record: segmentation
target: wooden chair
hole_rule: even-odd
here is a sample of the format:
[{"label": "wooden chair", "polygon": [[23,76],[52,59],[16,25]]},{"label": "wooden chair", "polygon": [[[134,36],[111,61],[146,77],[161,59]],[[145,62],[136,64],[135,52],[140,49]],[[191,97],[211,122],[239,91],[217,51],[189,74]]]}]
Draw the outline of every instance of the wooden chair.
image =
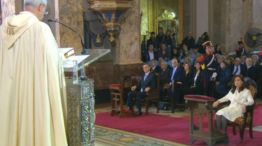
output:
[{"label": "wooden chair", "polygon": [[[147,96],[145,100],[144,99],[143,103],[145,106],[145,113],[148,114],[149,108],[153,103],[157,104],[157,114],[159,111],[159,103],[160,95],[159,97],[160,91],[159,84],[160,80],[159,79],[159,75],[156,75],[157,83],[157,88],[153,89],[149,89],[151,90],[147,93]],[[135,85],[138,85],[140,78],[140,76],[128,76],[123,83],[124,84],[125,84],[129,85],[129,89],[130,88]],[[125,111],[121,113],[123,113],[127,110],[123,110]]]},{"label": "wooden chair", "polygon": [[121,84],[110,84],[109,87],[111,98],[111,116],[118,115],[118,114],[121,115],[124,113],[124,109],[123,92],[123,88]]},{"label": "wooden chair", "polygon": [[244,141],[243,140],[245,129],[247,126],[249,129],[249,134],[250,138],[253,138],[253,116],[254,106],[256,105],[252,105],[250,106],[246,106],[246,111],[243,116],[238,118],[233,122],[228,124],[229,127],[230,125],[233,129],[233,134],[236,135],[236,127],[240,128],[239,129],[240,138],[240,142]]},{"label": "wooden chair", "polygon": [[119,83],[113,84],[109,84],[109,88],[111,97],[111,114],[112,116],[117,115],[121,116],[119,117],[126,116],[130,116],[135,114],[133,113],[126,108],[125,103],[124,97],[128,95],[124,94],[127,92],[129,92],[131,86],[136,85],[138,80],[139,76],[123,76],[125,77],[121,78],[121,82]]}]

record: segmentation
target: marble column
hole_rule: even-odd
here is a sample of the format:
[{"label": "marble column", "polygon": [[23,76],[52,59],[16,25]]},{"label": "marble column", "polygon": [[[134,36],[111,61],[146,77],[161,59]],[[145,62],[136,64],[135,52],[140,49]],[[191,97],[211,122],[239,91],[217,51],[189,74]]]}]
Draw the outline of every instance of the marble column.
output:
[{"label": "marble column", "polygon": [[[48,9],[48,15],[46,17],[48,18],[46,19],[59,20],[59,0],[48,0],[47,11]],[[50,22],[49,21],[49,25],[54,35],[59,46],[60,46],[60,25],[58,23]]]},{"label": "marble column", "polygon": [[252,10],[253,14],[253,18],[252,16],[253,20],[252,27],[254,27],[262,29],[262,22],[261,15],[262,5],[262,1],[260,0],[253,0],[253,8]]},{"label": "marble column", "polygon": [[[241,1],[237,0],[221,0],[219,1],[211,0],[211,4],[209,4],[209,8],[210,12],[209,18],[213,18],[209,22],[209,26],[211,31],[210,36],[211,34],[211,38],[214,42],[219,44],[225,48],[227,52],[232,52],[237,46],[237,41],[244,37],[245,34],[248,29],[248,28],[252,27],[253,21],[254,21],[253,14],[252,8],[253,10],[254,5],[252,0],[245,0]],[[259,11],[258,15],[261,15],[259,10],[257,11]]]},{"label": "marble column", "polygon": [[184,0],[179,0],[178,4],[179,3],[178,11],[179,15],[178,17],[179,21],[179,29],[178,27],[179,31],[178,29],[179,33],[178,31],[179,35],[179,38],[178,42],[181,42],[183,40],[184,36],[184,32],[186,32],[184,28],[184,24],[186,24],[186,20],[184,18],[185,15],[187,15],[187,13],[186,14],[183,12],[187,12],[184,10],[185,9]]},{"label": "marble column", "polygon": [[249,13],[251,4],[252,4],[251,0],[247,0],[239,2],[238,0],[231,0],[229,3],[228,7],[228,12],[226,16],[226,30],[222,32],[225,32],[225,46],[228,51],[234,51],[237,45],[237,41],[241,39],[239,38],[243,38],[248,28],[249,26],[250,28],[250,23],[253,20],[248,18],[252,18],[252,13]]},{"label": "marble column", "polygon": [[202,0],[200,1],[196,1],[196,38],[200,37],[204,32],[208,32],[209,26],[208,27],[209,17],[208,0]]},{"label": "marble column", "polygon": [[2,15],[2,20],[9,16],[14,14],[15,12],[15,1],[13,0],[1,0],[1,7],[2,13],[1,11]]},{"label": "marble column", "polygon": [[[88,1],[86,0],[60,0],[59,3],[59,20],[65,24],[69,26],[79,33],[82,37],[83,35],[83,6],[85,1]],[[70,47],[74,48],[77,54],[80,54],[82,51],[81,41],[80,40],[79,35],[74,32],[73,32],[67,28],[60,26],[60,37],[61,47]]]},{"label": "marble column", "polygon": [[129,9],[122,17],[123,17],[123,21],[119,23],[121,23],[121,28],[119,36],[119,38],[116,43],[116,47],[111,51],[113,52],[115,57],[114,62],[115,64],[119,64],[123,65],[128,64],[136,64],[141,62],[140,38],[140,23],[141,19],[140,12],[140,5],[139,0],[134,0],[132,3],[132,8]]}]

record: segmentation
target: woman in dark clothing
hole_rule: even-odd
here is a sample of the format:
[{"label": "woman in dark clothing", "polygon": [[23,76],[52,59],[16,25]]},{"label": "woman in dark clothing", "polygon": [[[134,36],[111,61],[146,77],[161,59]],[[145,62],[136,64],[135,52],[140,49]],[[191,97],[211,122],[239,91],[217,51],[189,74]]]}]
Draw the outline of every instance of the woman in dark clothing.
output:
[{"label": "woman in dark clothing", "polygon": [[190,89],[190,94],[202,95],[203,93],[203,85],[202,87],[203,83],[202,85],[203,81],[203,74],[201,68],[201,64],[198,62],[196,62],[194,66],[195,68],[193,75],[191,88]]},{"label": "woman in dark clothing", "polygon": [[187,62],[185,62],[183,67],[184,67],[185,78],[184,79],[183,89],[184,95],[185,95],[190,93],[190,89],[193,84],[193,75],[194,75],[192,71],[189,63]]}]

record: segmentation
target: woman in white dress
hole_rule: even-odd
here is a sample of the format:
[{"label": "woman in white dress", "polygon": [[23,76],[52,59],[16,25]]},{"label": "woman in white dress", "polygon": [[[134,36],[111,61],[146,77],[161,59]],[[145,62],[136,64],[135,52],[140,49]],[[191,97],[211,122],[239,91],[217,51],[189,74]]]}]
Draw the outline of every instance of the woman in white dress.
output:
[{"label": "woman in white dress", "polygon": [[253,98],[249,89],[246,88],[244,84],[244,78],[240,75],[235,75],[233,79],[233,84],[231,89],[227,95],[222,98],[218,100],[213,103],[213,107],[216,107],[221,103],[228,101],[230,101],[230,105],[224,108],[217,111],[216,116],[216,124],[218,130],[219,128],[222,132],[226,132],[226,128],[228,121],[232,121],[231,122],[235,121],[235,119],[242,116],[245,111],[245,107],[249,105],[252,105],[254,102]]}]

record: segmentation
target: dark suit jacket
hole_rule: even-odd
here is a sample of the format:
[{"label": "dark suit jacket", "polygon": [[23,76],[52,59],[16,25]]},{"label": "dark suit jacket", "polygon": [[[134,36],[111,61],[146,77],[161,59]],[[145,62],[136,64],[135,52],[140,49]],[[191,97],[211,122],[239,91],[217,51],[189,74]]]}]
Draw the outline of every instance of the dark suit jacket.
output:
[{"label": "dark suit jacket", "polygon": [[194,70],[193,76],[192,81],[193,79],[192,83],[191,90],[190,94],[203,94],[203,89],[204,79],[204,75],[203,71],[200,71],[200,72],[197,77],[195,82],[194,84],[194,79],[196,75],[196,71]]},{"label": "dark suit jacket", "polygon": [[[145,55],[145,62],[151,61],[150,58],[148,51],[147,51]],[[154,59],[158,60],[158,55],[155,51],[154,54]]]},{"label": "dark suit jacket", "polygon": [[159,74],[161,71],[161,69],[159,65],[158,65],[154,68],[155,69],[151,68],[151,72],[157,74]]},{"label": "dark suit jacket", "polygon": [[150,72],[146,79],[144,81],[144,77],[145,75],[144,73],[141,77],[141,80],[140,81],[137,89],[138,89],[140,92],[142,88],[144,93],[146,87],[150,87],[152,90],[152,88],[156,88],[157,84],[156,86],[156,78],[154,74],[155,73]]},{"label": "dark suit jacket", "polygon": [[246,76],[249,77],[254,80],[257,80],[258,71],[256,67],[253,66],[248,69],[245,65],[246,69]]},{"label": "dark suit jacket", "polygon": [[228,67],[224,69],[219,69],[218,75],[217,79],[218,77],[218,83],[216,87],[216,91],[219,95],[218,94],[218,98],[220,98],[227,94],[230,89],[229,83],[230,83],[232,77],[231,74],[230,70]]},{"label": "dark suit jacket", "polygon": [[159,51],[158,54],[158,58],[162,58],[167,61],[168,60],[172,59],[171,58],[171,53],[170,55],[168,51],[167,50],[164,54],[162,51]]},{"label": "dark suit jacket", "polygon": [[[246,67],[242,64],[240,64],[240,74],[244,76],[246,76]],[[235,65],[233,65],[235,64],[231,65],[231,74],[233,74],[234,68]]]},{"label": "dark suit jacket", "polygon": [[160,79],[160,86],[162,87],[164,85],[169,83],[170,81],[170,70],[168,67],[167,69],[163,71],[162,69],[161,69],[159,77]]},{"label": "dark suit jacket", "polygon": [[185,77],[183,83],[183,88],[184,94],[189,94],[191,86],[193,85],[194,75],[192,71],[190,71],[187,75],[185,71],[184,74],[185,72]]},{"label": "dark suit jacket", "polygon": [[171,69],[170,75],[169,80],[170,78],[170,82],[174,81],[174,84],[175,86],[179,84],[176,83],[181,82],[183,83],[181,84],[183,84],[185,76],[185,74],[183,68],[179,67],[178,66],[175,74],[172,79],[171,79],[173,71],[174,68]]}]

